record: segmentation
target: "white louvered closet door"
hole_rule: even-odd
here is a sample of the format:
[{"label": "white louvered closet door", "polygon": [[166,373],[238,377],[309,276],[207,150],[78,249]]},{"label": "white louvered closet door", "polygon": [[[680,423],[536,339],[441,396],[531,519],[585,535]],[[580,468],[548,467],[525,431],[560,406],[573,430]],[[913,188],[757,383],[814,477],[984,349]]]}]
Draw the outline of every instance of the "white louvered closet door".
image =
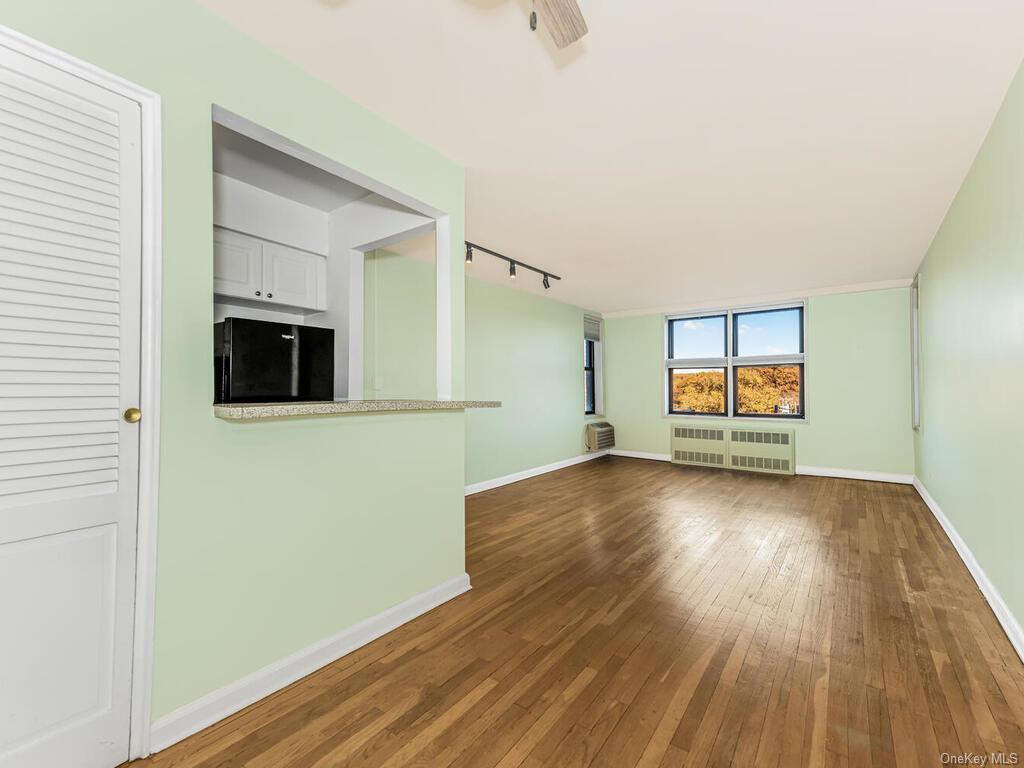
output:
[{"label": "white louvered closet door", "polygon": [[140,111],[136,103],[0,44],[0,767],[61,766],[111,768],[128,758],[138,479],[139,426],[122,420],[122,411],[139,404],[140,340],[141,198]]}]

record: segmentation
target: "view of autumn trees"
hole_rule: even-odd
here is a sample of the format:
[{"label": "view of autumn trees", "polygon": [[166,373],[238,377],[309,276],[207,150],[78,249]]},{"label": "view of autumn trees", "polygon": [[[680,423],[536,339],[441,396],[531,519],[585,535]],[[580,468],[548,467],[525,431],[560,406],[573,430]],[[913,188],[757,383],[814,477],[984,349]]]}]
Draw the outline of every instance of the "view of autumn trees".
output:
[{"label": "view of autumn trees", "polygon": [[743,367],[733,369],[737,378],[736,403],[736,413],[765,413],[798,414],[800,410],[800,367],[796,365],[781,366]]},{"label": "view of autumn trees", "polygon": [[[737,381],[735,409],[737,413],[770,414],[795,414],[800,412],[800,367],[796,365],[738,367],[734,369]],[[673,410],[679,412],[710,413],[722,414],[726,411],[725,374],[723,369],[704,370],[674,370],[672,377],[672,398]]]},{"label": "view of autumn trees", "polygon": [[726,409],[725,382],[724,369],[712,369],[708,370],[672,370],[672,411],[687,412],[724,414]]}]

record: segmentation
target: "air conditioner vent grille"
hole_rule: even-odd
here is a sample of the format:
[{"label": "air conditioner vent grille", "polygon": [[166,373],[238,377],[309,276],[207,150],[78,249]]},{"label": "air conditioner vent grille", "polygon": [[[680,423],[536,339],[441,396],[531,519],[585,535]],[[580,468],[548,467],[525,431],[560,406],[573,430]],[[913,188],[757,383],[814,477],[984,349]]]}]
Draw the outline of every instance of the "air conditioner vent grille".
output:
[{"label": "air conditioner vent grille", "polygon": [[610,449],[615,446],[615,435],[614,428],[609,422],[596,422],[587,425],[586,436],[586,442],[588,450],[592,452]]}]

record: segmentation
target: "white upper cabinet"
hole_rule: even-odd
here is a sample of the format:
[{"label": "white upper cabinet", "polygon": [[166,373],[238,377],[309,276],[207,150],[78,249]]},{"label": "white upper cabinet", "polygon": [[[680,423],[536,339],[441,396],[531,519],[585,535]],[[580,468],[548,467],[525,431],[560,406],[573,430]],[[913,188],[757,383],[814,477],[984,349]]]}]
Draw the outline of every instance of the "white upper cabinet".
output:
[{"label": "white upper cabinet", "polygon": [[326,258],[317,255],[273,243],[265,243],[263,247],[263,283],[265,298],[267,302],[318,310],[326,310]]},{"label": "white upper cabinet", "polygon": [[214,292],[218,295],[252,299],[259,299],[262,295],[262,247],[260,241],[254,238],[231,231],[215,228],[214,233]]},{"label": "white upper cabinet", "polygon": [[262,240],[229,230],[214,228],[214,291],[218,296],[235,298],[313,311],[326,311],[326,257]]}]

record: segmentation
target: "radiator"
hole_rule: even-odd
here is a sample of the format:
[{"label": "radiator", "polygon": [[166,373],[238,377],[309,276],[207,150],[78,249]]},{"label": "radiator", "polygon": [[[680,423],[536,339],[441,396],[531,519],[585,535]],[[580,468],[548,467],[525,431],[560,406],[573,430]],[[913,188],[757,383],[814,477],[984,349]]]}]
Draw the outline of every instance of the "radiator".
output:
[{"label": "radiator", "polygon": [[612,448],[615,444],[615,437],[614,428],[609,422],[595,422],[587,425],[586,432],[586,444],[588,452],[593,452],[605,450]]},{"label": "radiator", "polygon": [[681,464],[788,475],[795,475],[795,430],[785,428],[719,427],[693,427],[685,425],[671,425],[671,440],[672,462]]}]

